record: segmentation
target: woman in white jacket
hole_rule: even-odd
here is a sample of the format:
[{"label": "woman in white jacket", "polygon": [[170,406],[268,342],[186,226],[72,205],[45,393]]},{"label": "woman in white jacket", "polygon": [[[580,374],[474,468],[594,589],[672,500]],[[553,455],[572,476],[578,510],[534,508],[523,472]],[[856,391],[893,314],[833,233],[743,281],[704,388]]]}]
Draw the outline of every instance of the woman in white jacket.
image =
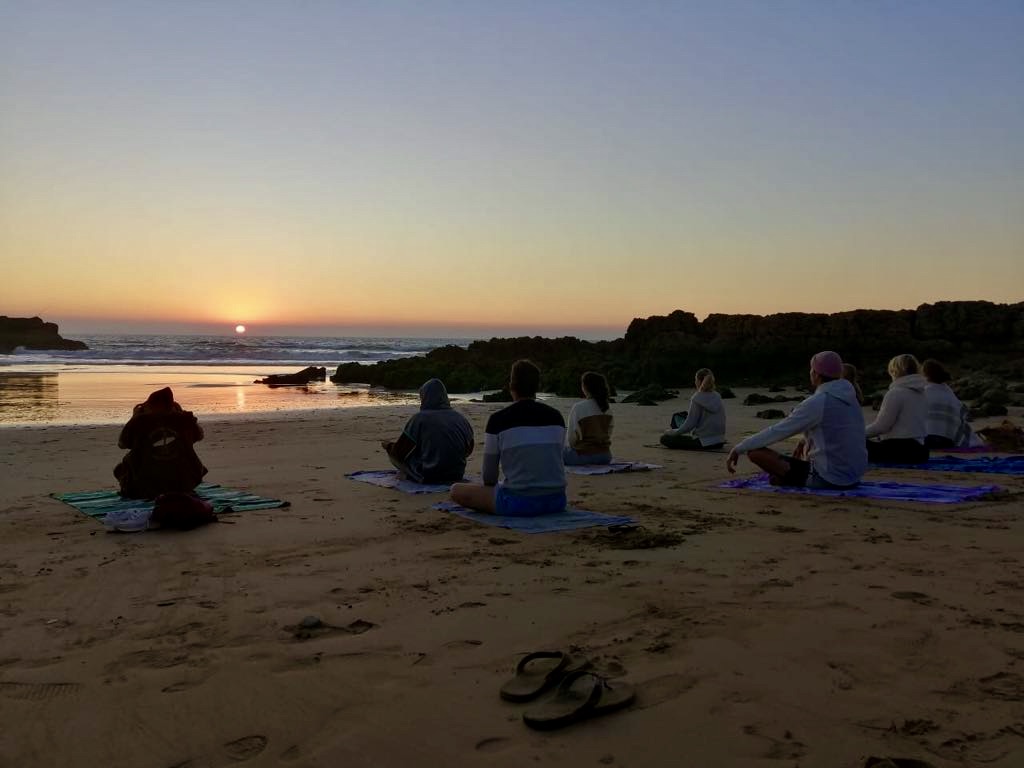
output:
[{"label": "woman in white jacket", "polygon": [[888,364],[888,372],[893,381],[884,397],[878,416],[865,430],[869,460],[874,463],[914,464],[927,462],[929,454],[926,444],[928,404],[925,395],[926,380],[919,372],[920,365],[915,357],[909,353],[893,357]]},{"label": "woman in white jacket", "polygon": [[571,410],[566,431],[566,444],[563,450],[563,463],[568,465],[609,464],[612,460],[611,447],[611,437],[614,423],[610,408],[610,389],[605,377],[599,373],[588,371],[581,377],[581,390],[586,399],[574,405]]},{"label": "woman in white jacket", "polygon": [[684,419],[677,425],[682,414],[676,414],[673,418],[673,428],[666,431],[660,438],[661,445],[669,448],[689,450],[707,450],[721,448],[725,442],[726,419],[724,406],[721,397],[715,388],[715,377],[709,369],[701,368],[695,375],[695,393],[692,397]]}]

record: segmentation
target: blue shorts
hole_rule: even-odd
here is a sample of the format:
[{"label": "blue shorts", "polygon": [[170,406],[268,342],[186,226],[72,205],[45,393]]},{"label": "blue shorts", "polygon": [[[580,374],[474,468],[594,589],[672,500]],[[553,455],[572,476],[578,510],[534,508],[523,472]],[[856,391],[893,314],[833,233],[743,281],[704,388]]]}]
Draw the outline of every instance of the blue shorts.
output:
[{"label": "blue shorts", "polygon": [[567,505],[567,499],[564,492],[540,495],[516,495],[500,485],[496,488],[495,499],[495,513],[499,515],[529,517],[559,513],[564,511]]}]

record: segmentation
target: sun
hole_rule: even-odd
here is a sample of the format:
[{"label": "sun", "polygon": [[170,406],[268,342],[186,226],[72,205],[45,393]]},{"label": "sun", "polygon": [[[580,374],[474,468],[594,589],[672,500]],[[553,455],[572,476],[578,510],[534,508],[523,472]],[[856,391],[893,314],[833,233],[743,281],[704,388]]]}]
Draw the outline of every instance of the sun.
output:
[{"label": "sun", "polygon": [[244,334],[246,331],[246,326],[241,324],[235,326],[235,332],[238,334]]}]

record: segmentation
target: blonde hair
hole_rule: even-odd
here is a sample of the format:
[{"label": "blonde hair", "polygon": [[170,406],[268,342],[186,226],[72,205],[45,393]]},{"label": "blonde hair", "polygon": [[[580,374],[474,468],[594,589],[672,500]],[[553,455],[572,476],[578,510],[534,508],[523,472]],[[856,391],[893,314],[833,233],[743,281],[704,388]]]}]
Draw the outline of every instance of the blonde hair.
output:
[{"label": "blonde hair", "polygon": [[710,369],[702,368],[696,372],[695,377],[699,383],[698,388],[699,392],[710,392],[715,390],[715,378],[713,373]]},{"label": "blonde hair", "polygon": [[919,373],[920,365],[915,355],[910,354],[903,354],[893,357],[888,364],[888,373],[894,380],[907,375]]}]

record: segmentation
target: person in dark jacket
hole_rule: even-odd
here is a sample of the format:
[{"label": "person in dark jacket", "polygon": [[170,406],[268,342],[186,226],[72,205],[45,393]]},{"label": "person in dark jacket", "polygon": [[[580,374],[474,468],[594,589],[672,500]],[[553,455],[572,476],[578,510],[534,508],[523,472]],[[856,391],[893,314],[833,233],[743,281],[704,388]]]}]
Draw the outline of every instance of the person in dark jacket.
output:
[{"label": "person in dark jacket", "polygon": [[146,401],[135,406],[132,417],[123,428],[118,439],[118,446],[129,451],[114,469],[114,476],[119,482],[122,497],[137,499],[150,499],[164,493],[179,492],[190,492],[200,483],[207,472],[195,451],[194,444],[202,440],[205,434],[193,413],[182,409],[175,401],[171,388],[164,388],[152,393]]},{"label": "person in dark jacket", "polygon": [[410,418],[397,440],[381,442],[392,464],[408,479],[419,483],[434,484],[461,481],[465,473],[467,458],[474,449],[473,428],[462,414],[452,409],[445,386],[441,380],[434,378],[423,384],[419,391],[421,410]]}]

